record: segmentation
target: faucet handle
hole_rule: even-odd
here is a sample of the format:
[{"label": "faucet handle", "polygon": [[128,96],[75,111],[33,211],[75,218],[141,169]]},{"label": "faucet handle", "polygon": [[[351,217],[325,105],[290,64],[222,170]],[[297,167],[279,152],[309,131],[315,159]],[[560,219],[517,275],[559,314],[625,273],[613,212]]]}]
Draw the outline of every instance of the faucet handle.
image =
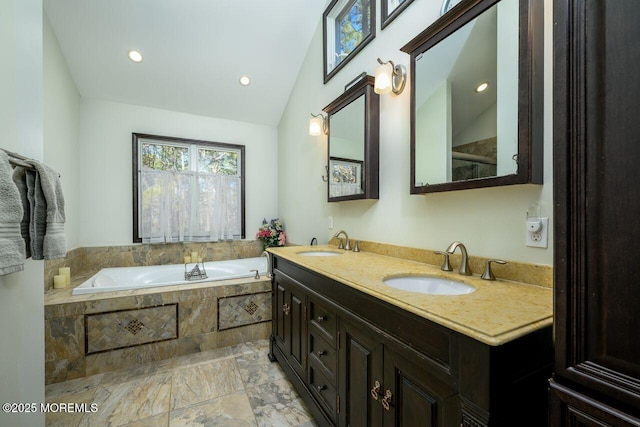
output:
[{"label": "faucet handle", "polygon": [[482,279],[489,280],[493,281],[495,278],[491,268],[491,263],[494,262],[498,264],[506,264],[507,262],[503,260],[497,259],[489,259],[491,260],[487,260],[483,274],[481,276]]},{"label": "faucet handle", "polygon": [[359,244],[360,243],[356,240],[353,247],[353,252],[360,252]]},{"label": "faucet handle", "polygon": [[451,255],[447,252],[439,251],[434,251],[434,254],[441,255],[445,256],[444,257],[443,263],[440,270],[444,271],[453,271],[449,261],[449,255]]},{"label": "faucet handle", "polygon": [[338,249],[344,249],[344,243],[342,238],[338,238],[339,240]]}]

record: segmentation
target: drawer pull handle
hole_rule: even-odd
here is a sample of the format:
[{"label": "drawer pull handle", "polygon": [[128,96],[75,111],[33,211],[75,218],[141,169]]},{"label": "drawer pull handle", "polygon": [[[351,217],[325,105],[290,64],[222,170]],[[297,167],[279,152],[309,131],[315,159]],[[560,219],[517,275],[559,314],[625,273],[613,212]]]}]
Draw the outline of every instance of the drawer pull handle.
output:
[{"label": "drawer pull handle", "polygon": [[381,403],[385,410],[389,411],[390,409],[391,404],[390,403],[392,396],[392,394],[390,390],[386,390],[386,391],[385,395],[381,401]]},{"label": "drawer pull handle", "polygon": [[319,385],[317,386],[316,387],[317,391],[320,392],[328,387],[325,386],[327,385]]},{"label": "drawer pull handle", "polygon": [[290,307],[289,305],[285,303],[282,308],[285,315],[289,315],[290,311]]},{"label": "drawer pull handle", "polygon": [[323,316],[318,316],[316,319],[317,322],[320,323],[327,320],[327,316],[321,315]]},{"label": "drawer pull handle", "polygon": [[376,380],[373,387],[370,392],[372,397],[374,400],[378,400],[379,396],[379,391],[381,387],[381,386],[380,382]]},{"label": "drawer pull handle", "polygon": [[327,352],[325,351],[317,351],[316,353],[317,357],[320,357],[327,354]]}]

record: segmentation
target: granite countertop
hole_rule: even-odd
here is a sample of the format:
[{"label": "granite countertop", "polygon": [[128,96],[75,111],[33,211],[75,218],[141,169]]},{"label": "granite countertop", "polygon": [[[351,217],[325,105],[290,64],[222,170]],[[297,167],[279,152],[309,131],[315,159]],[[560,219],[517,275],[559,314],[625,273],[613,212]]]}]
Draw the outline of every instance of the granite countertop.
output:
[{"label": "granite countertop", "polygon": [[[269,248],[269,252],[356,289],[371,295],[455,331],[492,346],[497,346],[553,324],[553,290],[547,287],[497,279],[493,281],[481,280],[479,275],[463,276],[453,272],[444,272],[437,266],[372,253],[338,250],[335,246],[322,245],[318,246],[296,246]],[[477,291],[464,295],[430,295],[395,289],[383,283],[384,278],[398,275],[429,275],[452,279],[474,286]],[[340,252],[341,256],[304,256],[297,253],[310,250]]]}]

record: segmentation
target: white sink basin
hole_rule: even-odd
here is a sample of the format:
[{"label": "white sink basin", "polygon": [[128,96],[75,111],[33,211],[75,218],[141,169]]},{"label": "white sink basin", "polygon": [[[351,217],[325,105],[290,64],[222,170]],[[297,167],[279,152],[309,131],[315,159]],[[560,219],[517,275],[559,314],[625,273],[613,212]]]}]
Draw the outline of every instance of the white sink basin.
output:
[{"label": "white sink basin", "polygon": [[298,255],[309,256],[321,257],[330,256],[335,256],[342,255],[342,253],[338,252],[326,251],[322,251],[318,250],[320,251],[302,251],[297,253]]},{"label": "white sink basin", "polygon": [[477,289],[472,286],[453,280],[430,276],[398,276],[389,278],[382,280],[385,284],[396,289],[426,294],[437,295],[462,295],[474,292]]}]

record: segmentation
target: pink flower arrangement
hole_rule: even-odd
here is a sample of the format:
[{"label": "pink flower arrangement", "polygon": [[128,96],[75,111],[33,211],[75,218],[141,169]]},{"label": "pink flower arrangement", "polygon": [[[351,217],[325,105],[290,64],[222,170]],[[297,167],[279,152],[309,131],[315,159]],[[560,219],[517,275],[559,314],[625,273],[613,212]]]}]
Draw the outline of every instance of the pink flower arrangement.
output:
[{"label": "pink flower arrangement", "polygon": [[263,245],[263,249],[270,247],[284,246],[286,242],[286,232],[284,231],[284,227],[281,221],[277,217],[269,222],[264,219],[262,225],[256,234],[256,239],[262,241]]}]

